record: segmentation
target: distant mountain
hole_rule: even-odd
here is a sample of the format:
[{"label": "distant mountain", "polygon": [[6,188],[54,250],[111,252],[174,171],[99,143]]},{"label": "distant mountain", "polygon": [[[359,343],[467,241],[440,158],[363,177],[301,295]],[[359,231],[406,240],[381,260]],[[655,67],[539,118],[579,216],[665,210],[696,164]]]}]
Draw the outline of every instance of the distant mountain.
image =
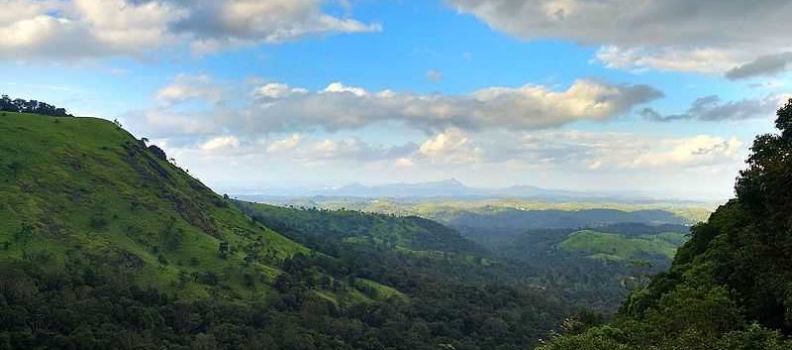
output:
[{"label": "distant mountain", "polygon": [[359,183],[352,183],[338,187],[300,187],[233,190],[234,195],[241,199],[257,201],[266,201],[270,199],[286,197],[292,198],[305,197],[365,198],[416,199],[440,198],[451,199],[492,199],[503,198],[526,199],[557,202],[566,201],[583,201],[604,202],[608,201],[623,202],[642,202],[662,200],[678,202],[682,201],[637,191],[605,191],[591,192],[550,189],[527,185],[518,185],[502,188],[480,188],[467,186],[455,178],[440,181],[417,183],[403,183],[372,185],[367,185]]}]

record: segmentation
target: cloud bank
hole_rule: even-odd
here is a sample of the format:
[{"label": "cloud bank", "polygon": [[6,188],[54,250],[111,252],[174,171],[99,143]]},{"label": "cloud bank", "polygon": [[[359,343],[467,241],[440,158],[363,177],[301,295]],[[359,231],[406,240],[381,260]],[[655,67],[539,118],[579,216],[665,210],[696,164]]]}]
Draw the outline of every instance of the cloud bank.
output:
[{"label": "cloud bank", "polygon": [[663,96],[660,91],[645,85],[616,85],[594,80],[578,80],[565,90],[557,91],[541,85],[527,85],[515,88],[495,87],[478,90],[468,94],[460,95],[398,93],[390,90],[371,92],[362,88],[347,86],[341,83],[332,83],[322,90],[310,91],[281,84],[267,84],[256,89],[250,110],[224,120],[224,126],[261,133],[290,131],[358,129],[373,124],[389,121],[397,121],[427,132],[433,132],[453,127],[468,130],[503,128],[528,130],[554,127],[582,120],[595,121],[606,121],[625,114],[638,105],[652,101]]},{"label": "cloud bank", "polygon": [[[785,14],[792,12],[792,3],[785,0],[771,0],[759,2],[748,0],[702,0],[696,1],[676,0],[446,0],[449,4],[462,13],[472,14],[496,29],[525,40],[542,39],[568,40],[587,45],[598,45],[602,47],[597,55],[598,60],[611,67],[619,68],[712,73],[719,74],[754,61],[763,56],[773,57],[792,48],[787,37],[792,25]],[[764,69],[745,69],[730,76],[745,78],[766,73]],[[760,62],[756,65],[763,65],[768,62]]]},{"label": "cloud bank", "polygon": [[279,43],[313,35],[381,31],[380,24],[366,24],[353,19],[333,16],[322,11],[323,0],[70,0],[66,1],[46,0],[2,0],[0,4],[0,58],[21,60],[30,59],[79,59],[112,56],[125,56],[140,57],[158,50],[165,50],[187,45],[198,55],[227,48],[266,43]]}]

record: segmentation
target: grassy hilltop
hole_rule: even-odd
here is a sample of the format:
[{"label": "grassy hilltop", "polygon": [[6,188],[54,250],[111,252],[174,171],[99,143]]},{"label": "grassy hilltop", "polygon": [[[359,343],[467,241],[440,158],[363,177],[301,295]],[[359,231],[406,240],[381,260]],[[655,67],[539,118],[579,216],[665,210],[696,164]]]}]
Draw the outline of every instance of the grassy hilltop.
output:
[{"label": "grassy hilltop", "polygon": [[24,114],[8,113],[0,119],[0,197],[0,254],[5,258],[34,261],[43,265],[67,266],[70,262],[87,260],[99,266],[118,267],[137,276],[139,283],[165,290],[178,290],[191,297],[205,296],[211,293],[234,295],[266,292],[268,283],[280,272],[279,265],[282,260],[306,249],[273,231],[255,223],[221,197],[114,124],[106,120],[83,118],[56,118]]}]

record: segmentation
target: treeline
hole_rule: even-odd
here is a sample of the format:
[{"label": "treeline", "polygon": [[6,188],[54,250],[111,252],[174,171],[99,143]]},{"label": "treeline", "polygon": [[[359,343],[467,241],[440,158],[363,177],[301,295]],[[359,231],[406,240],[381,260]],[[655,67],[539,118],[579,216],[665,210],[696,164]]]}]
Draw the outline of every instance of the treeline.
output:
[{"label": "treeline", "polygon": [[646,349],[735,350],[765,349],[769,350],[792,349],[792,269],[792,221],[789,216],[792,205],[792,189],[789,185],[792,171],[792,99],[777,114],[776,125],[779,133],[757,136],[747,163],[747,169],[741,172],[735,187],[737,197],[717,209],[707,222],[693,227],[689,241],[679,250],[669,271],[654,277],[647,287],[633,293],[624,303],[615,321],[607,325],[590,328],[582,326],[555,339],[541,350],[606,349],[641,350]]},{"label": "treeline", "polygon": [[50,104],[36,100],[12,99],[7,95],[2,95],[0,98],[0,112],[29,113],[37,114],[56,117],[73,117],[63,108],[59,108]]}]

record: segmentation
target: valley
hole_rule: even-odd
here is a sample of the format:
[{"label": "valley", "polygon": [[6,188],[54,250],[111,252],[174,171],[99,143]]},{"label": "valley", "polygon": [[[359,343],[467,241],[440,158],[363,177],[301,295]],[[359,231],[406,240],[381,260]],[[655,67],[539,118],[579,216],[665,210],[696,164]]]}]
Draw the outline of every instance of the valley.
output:
[{"label": "valley", "polygon": [[[485,200],[436,199],[426,200],[296,198],[274,205],[241,200],[217,194],[171,161],[162,149],[126,132],[119,123],[87,118],[6,113],[0,119],[2,164],[0,226],[0,320],[0,345],[9,348],[103,348],[176,349],[197,348],[252,349],[264,345],[272,349],[434,349],[438,346],[459,349],[523,349],[537,345],[544,349],[568,349],[590,343],[617,344],[623,340],[600,335],[605,319],[625,328],[634,317],[643,322],[668,322],[641,314],[659,307],[654,295],[667,292],[663,283],[693,283],[675,272],[693,267],[712,226],[732,225],[732,216],[743,216],[733,202],[719,208],[706,223],[696,223],[708,214],[706,207],[685,203],[570,203],[499,199]],[[730,306],[722,311],[735,322],[739,316]],[[712,296],[729,305],[725,295]],[[766,323],[784,327],[771,317]],[[58,320],[41,324],[33,320]]]}]

